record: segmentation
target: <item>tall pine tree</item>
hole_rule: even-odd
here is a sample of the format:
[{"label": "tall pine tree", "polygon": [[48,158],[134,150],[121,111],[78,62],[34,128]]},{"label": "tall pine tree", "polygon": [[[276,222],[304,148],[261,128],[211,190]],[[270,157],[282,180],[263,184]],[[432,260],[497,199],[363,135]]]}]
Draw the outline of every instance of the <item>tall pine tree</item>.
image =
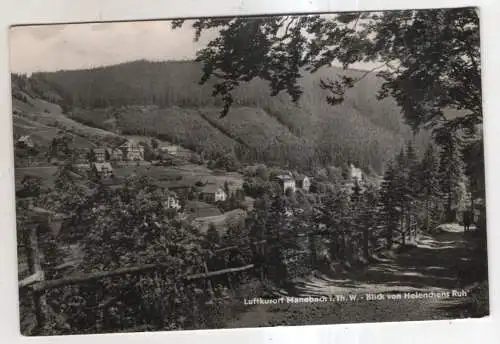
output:
[{"label": "tall pine tree", "polygon": [[399,211],[400,197],[399,192],[398,177],[395,163],[391,161],[387,166],[381,188],[381,192],[380,201],[383,214],[386,237],[387,249],[392,248],[395,232],[397,231],[399,220]]},{"label": "tall pine tree", "polygon": [[462,152],[460,137],[454,132],[444,129],[436,131],[436,142],[441,146],[440,159],[440,181],[442,193],[445,201],[445,209],[444,220],[448,222],[453,222],[457,220],[457,212],[459,209],[459,204],[463,195],[465,186],[464,163]]},{"label": "tall pine tree", "polygon": [[420,186],[418,190],[418,195],[423,207],[424,216],[423,221],[426,231],[429,232],[439,219],[439,214],[438,210],[439,208],[441,189],[440,191],[439,161],[435,147],[431,144],[429,144],[420,165],[418,180]]}]

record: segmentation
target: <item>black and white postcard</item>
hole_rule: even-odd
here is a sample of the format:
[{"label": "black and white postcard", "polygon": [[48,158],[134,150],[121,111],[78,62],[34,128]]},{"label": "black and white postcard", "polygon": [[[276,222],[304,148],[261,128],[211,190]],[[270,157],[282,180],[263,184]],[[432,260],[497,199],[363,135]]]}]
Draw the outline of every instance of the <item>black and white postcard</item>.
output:
[{"label": "black and white postcard", "polygon": [[486,212],[479,16],[476,8],[198,18],[127,22],[110,22],[14,26],[9,30],[17,226],[20,327],[23,335],[32,336],[235,328],[477,318],[489,315]]}]

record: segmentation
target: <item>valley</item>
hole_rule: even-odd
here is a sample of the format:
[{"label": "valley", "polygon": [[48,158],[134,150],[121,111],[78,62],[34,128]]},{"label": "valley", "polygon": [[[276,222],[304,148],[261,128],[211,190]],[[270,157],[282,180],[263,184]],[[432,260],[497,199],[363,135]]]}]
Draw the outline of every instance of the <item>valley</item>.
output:
[{"label": "valley", "polygon": [[[75,329],[92,332],[267,326],[401,320],[441,319],[484,315],[485,271],[484,265],[485,241],[484,195],[470,183],[478,167],[446,159],[441,150],[435,150],[429,130],[412,133],[393,98],[380,99],[372,92],[382,84],[376,76],[368,76],[347,92],[345,101],[335,107],[325,101],[326,92],[318,85],[323,77],[364,76],[364,71],[324,68],[299,80],[305,92],[296,104],[282,93],[270,96],[263,80],[256,79],[235,89],[235,101],[226,116],[221,116],[222,100],[211,95],[212,84],[198,85],[201,65],[192,61],[136,61],[108,67],[13,76],[13,117],[20,291],[28,293],[33,285],[43,289],[48,302],[44,316],[48,328],[39,327],[39,311],[23,296],[21,327],[24,333],[66,334]],[[360,294],[372,294],[385,299],[380,302],[363,300],[362,309],[357,303],[243,307],[245,299]],[[385,298],[384,294],[405,291],[425,292],[428,288],[461,288],[470,291],[467,298],[446,302],[406,300],[398,304]],[[469,234],[460,228],[468,211],[476,224]],[[442,166],[461,167],[450,183]],[[40,267],[32,267],[34,246],[41,259]],[[444,225],[459,230],[433,232]],[[36,246],[31,240],[34,227],[39,236]]]}]

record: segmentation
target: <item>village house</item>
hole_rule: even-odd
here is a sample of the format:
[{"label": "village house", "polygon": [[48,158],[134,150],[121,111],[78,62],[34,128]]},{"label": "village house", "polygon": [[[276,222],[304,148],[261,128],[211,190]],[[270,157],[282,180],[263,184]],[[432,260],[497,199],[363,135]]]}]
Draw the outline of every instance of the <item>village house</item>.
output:
[{"label": "village house", "polygon": [[115,148],[107,148],[106,151],[106,159],[112,161],[119,161],[123,160],[123,151],[119,149]]},{"label": "village house", "polygon": [[165,201],[164,200],[164,204],[165,208],[169,209],[173,209],[178,210],[181,208],[180,202],[178,198],[176,193],[172,192],[169,192]]},{"label": "village house", "polygon": [[92,151],[92,161],[96,162],[101,163],[106,161],[106,152],[104,148],[94,148]]},{"label": "village house", "polygon": [[110,163],[108,162],[96,162],[92,163],[92,171],[97,180],[107,180],[112,178],[113,176],[113,169]]},{"label": "village house", "polygon": [[309,192],[311,184],[311,181],[309,177],[303,175],[296,177],[296,186],[307,192]]},{"label": "village house", "polygon": [[21,136],[17,141],[16,143],[18,147],[25,148],[34,148],[34,143],[29,135],[24,135],[26,136]]},{"label": "village house", "polygon": [[280,185],[282,190],[285,195],[289,189],[292,193],[296,191],[296,182],[291,175],[285,174],[281,175],[279,175],[274,178]]},{"label": "village house", "polygon": [[166,153],[170,155],[177,155],[178,151],[178,146],[174,145],[166,145],[159,148],[160,152]]},{"label": "village house", "polygon": [[356,181],[361,182],[363,181],[363,174],[362,170],[356,167],[352,164],[351,163],[349,167],[350,171],[350,177],[352,181]]},{"label": "village house", "polygon": [[144,147],[136,142],[132,140],[129,140],[124,143],[118,147],[123,153],[123,158],[124,160],[133,161],[140,161],[144,160]]},{"label": "village house", "polygon": [[212,184],[208,184],[203,187],[200,194],[202,200],[209,203],[224,202],[227,198],[228,196],[224,190],[224,189],[216,185]]}]

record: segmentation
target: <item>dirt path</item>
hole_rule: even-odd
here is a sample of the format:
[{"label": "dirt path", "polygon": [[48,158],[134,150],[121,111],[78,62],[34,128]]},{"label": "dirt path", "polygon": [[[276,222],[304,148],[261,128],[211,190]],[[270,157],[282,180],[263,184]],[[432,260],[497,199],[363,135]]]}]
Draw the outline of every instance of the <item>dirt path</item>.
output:
[{"label": "dirt path", "polygon": [[[377,262],[361,270],[327,275],[317,273],[305,279],[296,281],[296,292],[294,296],[300,297],[315,296],[344,296],[346,300],[309,303],[285,303],[276,305],[263,305],[249,306],[249,310],[228,325],[228,327],[254,327],[284,325],[319,324],[327,324],[361,322],[405,321],[418,320],[447,319],[457,317],[448,311],[459,305],[465,303],[468,299],[459,283],[459,275],[462,267],[469,262],[469,252],[462,230],[456,225],[445,227],[446,231],[432,236],[421,236],[414,247],[388,258],[379,258]],[[381,294],[378,300],[371,300],[367,294]],[[284,290],[275,297],[289,297]],[[349,295],[355,295],[355,300],[349,301]],[[390,299],[388,295],[395,295],[396,299]]]}]

